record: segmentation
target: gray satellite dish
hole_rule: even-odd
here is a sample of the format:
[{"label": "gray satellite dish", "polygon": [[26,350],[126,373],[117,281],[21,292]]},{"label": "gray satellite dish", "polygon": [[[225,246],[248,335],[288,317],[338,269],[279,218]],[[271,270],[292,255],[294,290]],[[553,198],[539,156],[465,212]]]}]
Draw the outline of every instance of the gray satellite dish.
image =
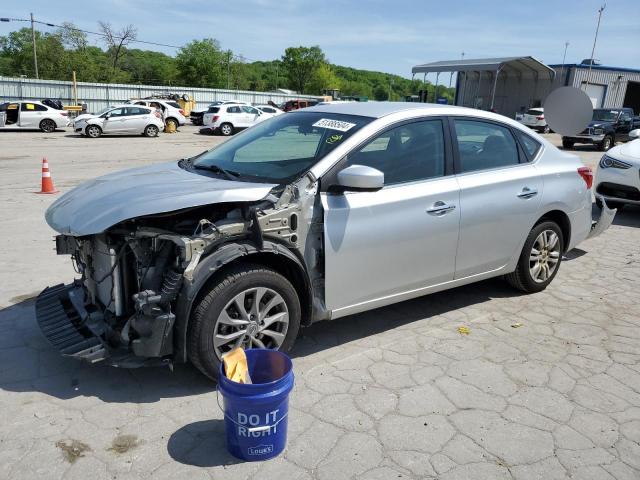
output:
[{"label": "gray satellite dish", "polygon": [[560,87],[549,94],[544,103],[544,115],[547,123],[553,131],[562,135],[571,136],[579,133],[587,127],[592,118],[593,110],[592,104],[590,99],[584,91],[573,87]]}]

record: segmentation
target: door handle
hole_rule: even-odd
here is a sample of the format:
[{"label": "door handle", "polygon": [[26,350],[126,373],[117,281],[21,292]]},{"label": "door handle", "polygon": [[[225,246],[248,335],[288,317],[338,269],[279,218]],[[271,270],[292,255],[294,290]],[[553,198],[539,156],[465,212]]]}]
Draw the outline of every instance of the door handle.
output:
[{"label": "door handle", "polygon": [[432,214],[439,215],[443,215],[455,209],[455,205],[449,205],[441,201],[436,201],[431,208],[427,209],[427,213]]},{"label": "door handle", "polygon": [[531,198],[537,195],[538,191],[534,189],[533,190],[528,187],[524,187],[521,192],[517,195],[520,198],[526,199]]}]

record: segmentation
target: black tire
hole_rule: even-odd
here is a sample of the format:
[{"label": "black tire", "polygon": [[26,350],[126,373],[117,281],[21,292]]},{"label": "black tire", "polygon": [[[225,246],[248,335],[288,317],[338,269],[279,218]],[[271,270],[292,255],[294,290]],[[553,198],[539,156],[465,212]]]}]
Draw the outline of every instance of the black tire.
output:
[{"label": "black tire", "polygon": [[145,129],[143,134],[147,137],[157,137],[159,133],[159,129],[157,126],[153,125],[148,125]]},{"label": "black tire", "polygon": [[[625,205],[624,203],[610,200],[606,200],[606,202],[607,206],[611,209],[617,209],[618,213],[622,211]],[[595,202],[597,206],[601,209],[604,207],[600,198],[596,198]]]},{"label": "black tire", "polygon": [[286,303],[289,315],[289,323],[285,338],[279,350],[287,352],[291,349],[296,339],[300,327],[301,311],[300,303],[296,290],[287,279],[275,271],[263,266],[252,264],[241,264],[230,269],[217,278],[196,304],[191,317],[188,338],[188,354],[190,360],[198,370],[211,379],[217,379],[221,361],[214,346],[214,339],[218,317],[227,304],[237,295],[248,289],[258,287],[266,287],[278,293]]},{"label": "black tire", "polygon": [[229,136],[233,134],[234,132],[234,128],[232,124],[228,123],[223,123],[219,128],[220,133],[224,136]]},{"label": "black tire", "polygon": [[[564,251],[564,240],[562,231],[558,225],[552,221],[542,221],[533,227],[528,236],[525,242],[517,264],[516,270],[504,277],[511,286],[521,291],[528,293],[535,293],[544,290],[552,281],[559,270],[562,260],[562,255]],[[549,277],[545,280],[541,282],[537,282],[530,273],[530,258],[534,244],[539,235],[546,230],[550,230],[558,235],[559,249],[560,254],[555,268]]]},{"label": "black tire", "polygon": [[612,136],[610,135],[606,135],[602,142],[598,144],[598,149],[601,151],[607,151],[614,146],[614,140]]},{"label": "black tire", "polygon": [[563,140],[562,143],[563,148],[568,150],[573,148],[574,146],[574,142],[566,140]]},{"label": "black tire", "polygon": [[165,123],[167,127],[168,126],[171,124],[173,125],[176,131],[178,130],[179,124],[177,120],[173,118],[168,118]]},{"label": "black tire", "polygon": [[39,127],[42,132],[46,133],[50,133],[54,132],[56,128],[56,124],[53,120],[49,119],[45,119],[40,122]]},{"label": "black tire", "polygon": [[85,133],[87,137],[92,138],[97,138],[101,136],[102,132],[101,128],[97,125],[88,125],[85,129]]}]

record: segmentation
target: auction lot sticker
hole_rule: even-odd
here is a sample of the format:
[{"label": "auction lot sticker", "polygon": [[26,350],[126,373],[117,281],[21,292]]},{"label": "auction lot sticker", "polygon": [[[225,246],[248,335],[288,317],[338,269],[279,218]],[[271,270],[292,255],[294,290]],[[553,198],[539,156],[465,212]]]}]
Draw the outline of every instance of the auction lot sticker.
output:
[{"label": "auction lot sticker", "polygon": [[345,132],[357,125],[352,123],[337,120],[329,119],[320,119],[311,126],[316,127],[330,129]]}]

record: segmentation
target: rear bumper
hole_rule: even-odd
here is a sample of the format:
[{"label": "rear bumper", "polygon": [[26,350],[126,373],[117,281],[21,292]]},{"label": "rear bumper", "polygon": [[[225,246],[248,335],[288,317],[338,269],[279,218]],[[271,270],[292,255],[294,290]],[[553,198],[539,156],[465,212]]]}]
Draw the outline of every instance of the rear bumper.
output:
[{"label": "rear bumper", "polygon": [[591,238],[595,237],[599,235],[611,226],[617,212],[617,209],[610,209],[606,204],[606,200],[598,195],[596,196],[602,200],[602,210],[598,221],[592,223],[591,229],[587,237],[587,238]]}]

